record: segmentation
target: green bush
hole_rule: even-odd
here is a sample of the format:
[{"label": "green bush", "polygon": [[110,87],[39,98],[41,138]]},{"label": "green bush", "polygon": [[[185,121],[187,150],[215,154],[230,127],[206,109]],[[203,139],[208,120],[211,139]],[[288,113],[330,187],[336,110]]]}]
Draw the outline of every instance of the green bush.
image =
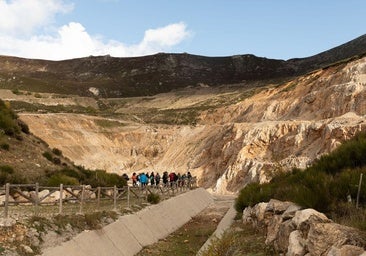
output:
[{"label": "green bush", "polygon": [[23,133],[29,134],[30,132],[29,128],[27,124],[20,120],[17,120],[17,122],[20,128]]},{"label": "green bush", "polygon": [[62,151],[56,148],[53,148],[52,151],[55,155],[60,156],[62,155]]},{"label": "green bush", "polygon": [[45,178],[42,182],[48,185],[53,185],[57,186],[61,183],[69,185],[73,185],[84,184],[90,185],[93,187],[110,187],[115,185],[118,187],[122,187],[127,185],[126,180],[117,174],[109,173],[103,170],[97,170],[95,171],[87,170],[79,166],[78,169],[66,168],[53,172],[48,173]]},{"label": "green bush", "polygon": [[96,170],[94,171],[84,171],[85,177],[83,181],[84,184],[88,184],[94,187],[102,186],[103,187],[116,185],[117,187],[121,187],[126,186],[127,183],[126,180],[121,177],[121,176],[114,173],[107,173],[106,171],[102,170]]},{"label": "green bush", "polygon": [[1,143],[0,146],[1,149],[9,151],[8,150],[10,149],[10,145],[7,143]]},{"label": "green bush", "polygon": [[366,165],[366,132],[360,132],[354,136],[351,140],[345,142],[330,154],[322,156],[319,160],[315,161],[313,165],[309,168],[335,175],[337,173],[342,171],[343,169],[361,167]]},{"label": "green bush", "polygon": [[156,204],[160,202],[160,196],[158,194],[154,193],[151,193],[147,195],[147,201],[152,204]]},{"label": "green bush", "polygon": [[1,173],[12,174],[14,173],[14,171],[13,167],[12,167],[8,165],[1,165],[0,167],[0,171]]},{"label": "green bush", "polygon": [[51,153],[47,151],[45,151],[42,155],[48,160],[52,162],[53,162],[53,157]]},{"label": "green bush", "polygon": [[[304,170],[294,169],[288,173],[282,173],[273,178],[271,182],[267,184],[250,184],[241,190],[235,204],[237,211],[241,212],[245,207],[254,205],[263,201],[267,201],[272,198],[291,201],[305,207],[313,208],[322,212],[329,213],[338,211],[338,205],[346,202],[349,194],[354,200],[357,196],[359,179],[361,173],[366,174],[366,136],[365,132],[358,134],[349,141],[343,143],[341,146],[331,153],[322,157],[311,166]],[[362,186],[359,201],[360,205],[366,205],[366,186]]]},{"label": "green bush", "polygon": [[79,181],[76,178],[65,175],[61,173],[57,173],[48,178],[47,182],[46,180],[46,185],[49,186],[57,187],[58,186],[61,184],[68,185],[79,185]]},{"label": "green bush", "polygon": [[7,183],[18,184],[22,184],[26,183],[26,179],[18,174],[14,171],[13,167],[6,165],[1,165],[0,168],[0,185],[3,185]]},{"label": "green bush", "polygon": [[254,206],[256,204],[260,202],[265,202],[271,199],[272,194],[270,190],[271,190],[271,188],[270,184],[267,184],[261,185],[257,183],[252,183],[245,187],[245,189],[241,190],[241,191],[238,197],[235,202],[235,207],[237,211],[243,211],[246,207],[250,206]]}]

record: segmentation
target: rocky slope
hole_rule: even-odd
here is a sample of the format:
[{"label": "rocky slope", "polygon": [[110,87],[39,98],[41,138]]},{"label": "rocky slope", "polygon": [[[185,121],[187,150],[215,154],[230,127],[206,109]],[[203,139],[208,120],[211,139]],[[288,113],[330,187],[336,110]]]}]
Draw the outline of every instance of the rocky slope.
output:
[{"label": "rocky slope", "polygon": [[[130,100],[115,111],[145,112],[152,117],[162,110],[169,110],[187,108],[210,101],[228,101],[207,110],[201,110],[196,125],[177,125],[149,124],[138,118],[133,119],[104,119],[100,117],[67,113],[59,114],[21,113],[21,119],[28,124],[32,133],[46,141],[50,146],[61,149],[64,155],[78,164],[93,169],[99,168],[118,173],[138,171],[168,171],[185,172],[189,170],[199,178],[199,184],[218,193],[232,193],[237,191],[247,183],[256,181],[263,182],[268,181],[277,171],[297,167],[303,168],[319,156],[332,150],[344,140],[349,138],[359,131],[366,129],[365,122],[366,107],[364,99],[366,95],[366,56],[352,61],[330,66],[273,86],[269,84],[243,97],[243,91],[233,89],[229,92],[214,93],[209,96],[208,89],[185,96],[179,93],[159,95],[149,98]],[[252,84],[248,87],[256,87]],[[103,123],[107,120],[109,124]]]},{"label": "rocky slope", "polygon": [[42,92],[70,94],[75,94],[80,96],[117,97],[143,96],[166,92],[179,88],[196,87],[203,84],[213,86],[240,83],[247,81],[256,81],[280,79],[304,74],[315,69],[321,68],[346,59],[366,54],[366,34],[347,43],[319,54],[304,59],[277,60],[258,57],[249,54],[226,57],[208,57],[185,54],[168,54],[162,53],[149,56],[130,58],[115,58],[108,56],[92,57],[60,61],[32,60],[12,57],[0,56],[0,88],[7,89],[15,89]]}]

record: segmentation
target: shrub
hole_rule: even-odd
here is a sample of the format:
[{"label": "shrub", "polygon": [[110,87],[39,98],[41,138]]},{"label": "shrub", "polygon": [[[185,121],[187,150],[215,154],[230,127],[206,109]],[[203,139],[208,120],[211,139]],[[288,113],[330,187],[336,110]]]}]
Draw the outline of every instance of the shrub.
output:
[{"label": "shrub", "polygon": [[0,172],[8,174],[13,174],[14,172],[14,171],[13,167],[12,167],[8,165],[1,165],[0,168]]},{"label": "shrub", "polygon": [[46,151],[42,154],[47,160],[48,160],[52,162],[53,160],[52,154],[50,152]]},{"label": "shrub", "polygon": [[10,145],[7,143],[1,143],[0,146],[1,149],[9,151],[8,150],[10,149]]},{"label": "shrub", "polygon": [[[322,157],[311,166],[304,170],[294,169],[288,173],[282,173],[273,178],[271,182],[267,184],[250,184],[241,190],[235,204],[237,210],[242,211],[245,207],[254,205],[262,201],[267,201],[271,198],[292,201],[304,207],[313,208],[321,212],[329,213],[333,211],[337,212],[338,205],[347,201],[347,195],[350,195],[355,200],[358,190],[358,183],[361,173],[366,174],[366,159],[364,156],[366,153],[366,133],[360,133],[351,140],[344,143],[337,149],[328,155]],[[366,204],[366,186],[362,186],[360,196],[360,204]]]},{"label": "shrub", "polygon": [[52,173],[48,173],[43,183],[50,185],[50,183],[57,186],[61,183],[69,185],[86,184],[90,185],[93,187],[99,187],[97,186],[105,187],[117,185],[115,186],[120,187],[126,186],[126,180],[120,176],[116,174],[111,173],[107,173],[103,170],[98,170],[94,171],[86,170],[82,167],[78,167],[78,170],[69,168],[64,168],[60,170],[56,171]]},{"label": "shrub", "polygon": [[261,185],[257,183],[253,183],[248,185],[243,189],[242,189],[238,197],[235,202],[235,206],[236,210],[242,212],[245,208],[249,206],[253,206],[256,204],[260,202],[264,202],[270,200],[272,195],[270,192],[270,186],[269,184],[263,185]]},{"label": "shrub", "polygon": [[16,120],[17,117],[15,113],[11,110],[9,106],[5,104],[6,103],[1,100],[0,101],[0,129],[3,130],[6,135],[12,136],[18,133],[19,133],[20,130],[15,120]]},{"label": "shrub", "polygon": [[320,171],[335,175],[337,173],[347,168],[352,168],[361,167],[366,165],[366,158],[364,157],[366,154],[366,132],[360,132],[354,136],[351,140],[345,142],[330,154],[322,156],[319,160],[314,162],[314,163],[310,169],[314,169]]},{"label": "shrub", "polygon": [[29,134],[30,132],[29,128],[27,124],[20,120],[17,120],[17,122],[20,128],[23,133]]},{"label": "shrub", "polygon": [[3,185],[7,183],[18,184],[26,183],[26,179],[23,177],[22,177],[14,171],[13,167],[6,165],[1,165],[0,168],[0,185]]},{"label": "shrub", "polygon": [[56,157],[54,157],[52,161],[54,164],[59,165],[61,164],[61,162],[60,158]]},{"label": "shrub", "polygon": [[55,155],[60,156],[62,155],[62,151],[56,148],[53,148],[52,151]]},{"label": "shrub", "polygon": [[114,173],[107,173],[106,171],[102,170],[98,170],[92,171],[88,170],[84,170],[85,177],[83,181],[84,184],[89,184],[93,187],[103,186],[102,187],[108,186],[112,186],[116,185],[117,187],[121,187],[126,186],[127,183],[125,179],[118,175]]},{"label": "shrub", "polygon": [[147,201],[152,204],[156,204],[160,202],[160,196],[158,194],[154,193],[151,193],[147,195]]},{"label": "shrub", "polygon": [[49,186],[56,186],[56,187],[60,185],[60,184],[69,185],[79,185],[79,181],[76,178],[65,175],[60,173],[57,173],[48,178],[47,182],[46,180],[46,185]]}]

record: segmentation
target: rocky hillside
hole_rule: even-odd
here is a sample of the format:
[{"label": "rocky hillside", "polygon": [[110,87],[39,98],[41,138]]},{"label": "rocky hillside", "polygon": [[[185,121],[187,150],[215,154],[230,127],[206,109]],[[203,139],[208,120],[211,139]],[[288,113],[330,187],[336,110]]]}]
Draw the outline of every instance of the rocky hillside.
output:
[{"label": "rocky hillside", "polygon": [[216,86],[224,84],[235,84],[247,81],[257,81],[279,79],[301,75],[312,70],[325,67],[334,63],[366,53],[366,34],[343,45],[311,57],[300,59],[293,59],[286,61],[263,58],[252,55],[239,55],[228,57],[208,57],[185,54],[158,54],[150,56],[130,58],[114,58],[109,56],[93,57],[60,61],[31,60],[4,56],[0,57],[0,88],[6,89],[68,94],[75,94],[80,96],[121,97],[154,95],[158,93],[168,92],[174,89],[203,85]]},{"label": "rocky hillside", "polygon": [[[304,168],[319,156],[334,149],[344,140],[365,129],[366,58],[363,54],[366,50],[366,35],[349,43],[312,57],[287,61],[260,59],[251,55],[222,58],[211,58],[187,55],[171,55],[161,54],[139,58],[119,59],[107,57],[93,57],[62,62],[48,62],[40,60],[21,60],[4,56],[0,70],[3,75],[2,86],[13,90],[0,90],[0,97],[10,102],[23,121],[29,125],[31,132],[48,143],[50,147],[60,149],[67,158],[90,169],[104,169],[115,173],[147,171],[174,171],[183,173],[189,170],[198,177],[200,185],[219,193],[234,193],[246,184],[256,181],[265,182],[272,178],[278,170],[288,170],[292,167]],[[103,96],[135,95],[137,91],[145,96],[129,98],[99,98],[85,96],[104,92]],[[130,66],[119,66],[128,61]],[[69,95],[72,87],[75,95]]]}]

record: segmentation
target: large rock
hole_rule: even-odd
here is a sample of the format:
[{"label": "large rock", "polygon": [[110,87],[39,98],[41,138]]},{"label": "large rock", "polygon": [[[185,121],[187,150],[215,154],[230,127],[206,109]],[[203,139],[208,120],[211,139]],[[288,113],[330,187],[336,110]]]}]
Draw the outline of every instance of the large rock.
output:
[{"label": "large rock", "polygon": [[292,232],[296,229],[292,221],[291,220],[287,220],[285,221],[284,221],[280,224],[276,239],[275,240],[273,244],[277,252],[285,252],[288,250],[289,244],[289,237]]},{"label": "large rock", "polygon": [[361,256],[359,255],[365,256],[366,254],[366,253],[363,248],[351,245],[345,245],[340,248],[339,248],[332,246],[328,253],[327,252],[327,256]]},{"label": "large rock", "polygon": [[292,220],[294,224],[298,229],[305,225],[305,226],[311,222],[332,222],[324,214],[317,211],[313,209],[310,208],[308,209],[301,210],[296,212],[294,218],[293,216]]},{"label": "large rock", "polygon": [[307,247],[309,252],[313,255],[321,255],[325,254],[333,247],[341,248],[344,245],[350,245],[362,247],[366,247],[366,240],[365,235],[363,235],[356,229],[334,223],[319,223],[311,223],[309,231],[307,237]]},{"label": "large rock", "polygon": [[306,243],[300,231],[296,230],[292,232],[291,232],[288,239],[288,250],[286,254],[286,256],[301,256],[305,255],[306,251],[305,246],[306,248]]}]

